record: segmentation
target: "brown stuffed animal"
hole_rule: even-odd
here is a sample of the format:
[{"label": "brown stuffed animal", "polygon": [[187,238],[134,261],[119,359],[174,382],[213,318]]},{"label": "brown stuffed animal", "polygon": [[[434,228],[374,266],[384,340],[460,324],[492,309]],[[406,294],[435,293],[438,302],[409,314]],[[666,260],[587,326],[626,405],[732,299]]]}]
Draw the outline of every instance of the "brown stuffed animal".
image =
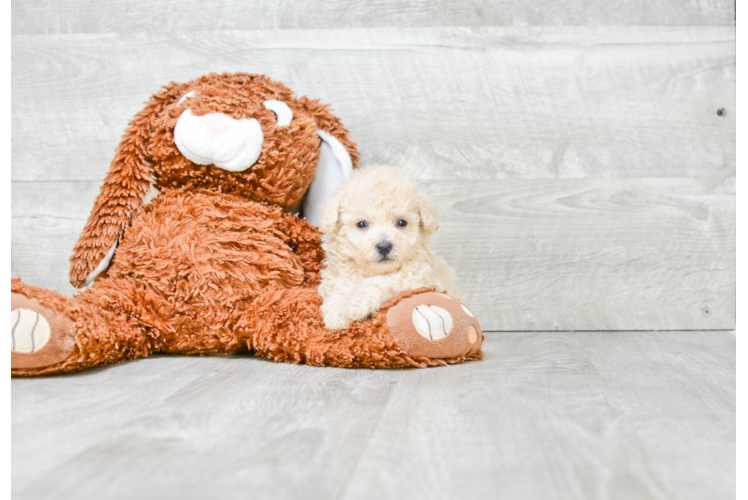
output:
[{"label": "brown stuffed animal", "polygon": [[[471,313],[456,299],[426,289],[409,292],[385,304],[375,315],[344,330],[327,331],[320,314],[321,300],[316,290],[324,258],[318,230],[308,221],[288,212],[306,197],[307,218],[314,220],[322,200],[357,162],[359,156],[342,123],[317,101],[295,96],[287,87],[258,74],[211,74],[183,84],[173,83],[154,95],[131,122],[119,146],[95,205],[71,258],[70,279],[75,286],[91,285],[72,298],[11,279],[11,375],[36,375],[68,372],[156,353],[195,354],[251,352],[277,361],[346,367],[421,367],[481,358],[482,329]],[[152,182],[161,192],[148,203],[143,202]]]}]

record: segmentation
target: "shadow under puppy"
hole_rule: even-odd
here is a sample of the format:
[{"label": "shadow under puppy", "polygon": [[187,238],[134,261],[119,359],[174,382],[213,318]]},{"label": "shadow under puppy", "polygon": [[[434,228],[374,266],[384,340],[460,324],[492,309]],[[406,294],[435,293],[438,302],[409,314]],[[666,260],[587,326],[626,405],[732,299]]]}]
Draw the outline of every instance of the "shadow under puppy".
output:
[{"label": "shadow under puppy", "polygon": [[331,329],[342,329],[348,327],[350,321],[362,320],[378,310],[383,303],[406,291],[424,287],[434,287],[462,300],[464,296],[454,284],[454,273],[432,250],[429,236],[439,228],[435,207],[418,191],[416,183],[401,170],[392,167],[372,166],[352,171],[350,176],[322,208],[320,229],[323,234],[322,245],[326,255],[319,292],[324,301],[321,310],[326,326]]}]

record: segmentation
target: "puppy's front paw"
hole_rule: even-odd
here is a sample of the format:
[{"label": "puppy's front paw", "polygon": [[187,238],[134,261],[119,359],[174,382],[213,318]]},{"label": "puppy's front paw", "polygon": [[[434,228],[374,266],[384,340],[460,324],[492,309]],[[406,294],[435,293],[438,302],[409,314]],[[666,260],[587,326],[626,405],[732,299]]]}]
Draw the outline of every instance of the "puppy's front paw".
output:
[{"label": "puppy's front paw", "polygon": [[347,328],[349,324],[349,320],[344,310],[333,307],[327,307],[323,304],[321,311],[324,319],[325,327],[331,330],[338,330]]},{"label": "puppy's front paw", "polygon": [[378,295],[372,291],[361,288],[350,298],[347,309],[347,314],[349,318],[355,321],[363,320],[378,310],[382,303]]},{"label": "puppy's front paw", "polygon": [[339,330],[348,328],[349,323],[348,319],[344,316],[338,316],[331,318],[325,318],[325,325],[327,329],[334,330]]}]

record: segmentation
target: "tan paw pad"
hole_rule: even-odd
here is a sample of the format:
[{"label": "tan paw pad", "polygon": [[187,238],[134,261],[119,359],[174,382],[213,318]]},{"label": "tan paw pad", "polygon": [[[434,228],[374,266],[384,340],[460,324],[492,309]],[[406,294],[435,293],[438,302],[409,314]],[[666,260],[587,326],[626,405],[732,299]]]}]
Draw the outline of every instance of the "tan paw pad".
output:
[{"label": "tan paw pad", "polygon": [[11,311],[11,352],[26,353],[32,353],[44,347],[48,342],[50,338],[50,327],[48,322],[43,316],[32,310],[28,309],[19,309]]}]

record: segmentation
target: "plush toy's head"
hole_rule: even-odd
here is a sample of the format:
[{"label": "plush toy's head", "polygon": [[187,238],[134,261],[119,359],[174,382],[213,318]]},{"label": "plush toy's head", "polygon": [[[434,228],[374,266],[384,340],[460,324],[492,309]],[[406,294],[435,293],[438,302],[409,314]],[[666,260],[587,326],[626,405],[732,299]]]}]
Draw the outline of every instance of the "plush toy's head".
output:
[{"label": "plush toy's head", "polygon": [[151,97],[145,108],[134,117],[122,139],[89,219],[71,257],[71,282],[76,286],[90,283],[101,264],[107,265],[118,242],[153,184],[157,188],[212,189],[291,209],[304,200],[304,215],[315,225],[319,224],[320,206],[357,164],[358,154],[340,120],[329,112],[329,106],[304,97],[296,97],[287,87],[264,76],[238,73],[234,74],[210,74],[185,83],[172,83]]},{"label": "plush toy's head", "polygon": [[321,142],[332,145],[333,153],[341,149],[344,156],[338,159],[341,169],[351,170],[352,164],[350,156],[356,157],[355,146],[347,139],[347,132],[325,106],[304,98],[297,99],[286,86],[259,75],[235,74],[213,75],[202,77],[185,84],[173,84],[152,98],[158,105],[150,105],[147,155],[156,187],[216,188],[258,201],[273,203],[289,210],[300,202],[313,180],[319,161]]}]

